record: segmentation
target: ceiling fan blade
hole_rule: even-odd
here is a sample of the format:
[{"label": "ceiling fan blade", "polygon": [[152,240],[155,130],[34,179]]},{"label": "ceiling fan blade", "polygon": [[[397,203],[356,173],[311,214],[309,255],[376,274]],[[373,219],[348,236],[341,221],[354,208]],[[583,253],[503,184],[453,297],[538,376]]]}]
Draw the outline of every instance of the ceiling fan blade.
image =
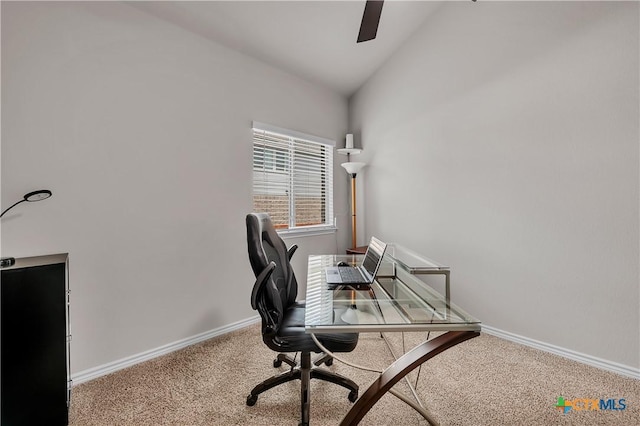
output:
[{"label": "ceiling fan blade", "polygon": [[361,25],[357,41],[358,43],[371,40],[376,38],[377,31],[381,15],[383,5],[383,1],[379,0],[367,0],[365,6]]}]

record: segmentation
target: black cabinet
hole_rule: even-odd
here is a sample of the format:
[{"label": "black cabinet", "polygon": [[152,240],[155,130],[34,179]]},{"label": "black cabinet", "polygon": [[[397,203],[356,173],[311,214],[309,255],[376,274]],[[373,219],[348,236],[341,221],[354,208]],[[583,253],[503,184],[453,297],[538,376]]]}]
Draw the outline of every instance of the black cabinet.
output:
[{"label": "black cabinet", "polygon": [[1,426],[32,425],[67,425],[70,396],[69,362],[68,279],[68,254],[53,255],[16,259],[15,265],[1,269]]}]

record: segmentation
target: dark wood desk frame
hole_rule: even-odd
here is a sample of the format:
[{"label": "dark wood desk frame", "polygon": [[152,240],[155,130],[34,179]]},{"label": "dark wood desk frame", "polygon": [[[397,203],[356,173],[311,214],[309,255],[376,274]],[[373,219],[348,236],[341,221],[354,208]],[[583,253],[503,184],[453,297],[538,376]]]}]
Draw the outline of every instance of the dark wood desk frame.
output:
[{"label": "dark wood desk frame", "polygon": [[390,391],[393,386],[411,372],[425,362],[448,349],[460,343],[480,335],[480,331],[450,331],[442,335],[431,340],[424,342],[402,356],[395,362],[388,367],[369,387],[358,399],[340,423],[341,426],[346,426],[357,425],[368,412],[377,402],[383,395]]}]

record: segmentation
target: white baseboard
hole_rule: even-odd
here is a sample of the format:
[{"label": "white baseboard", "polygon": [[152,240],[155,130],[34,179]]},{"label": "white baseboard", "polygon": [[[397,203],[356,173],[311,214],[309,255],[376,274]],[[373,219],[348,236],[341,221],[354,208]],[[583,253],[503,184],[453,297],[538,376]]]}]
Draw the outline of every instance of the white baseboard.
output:
[{"label": "white baseboard", "polygon": [[489,326],[482,324],[482,332],[540,350],[551,353],[588,365],[635,379],[640,379],[640,369],[595,357],[550,344],[542,342],[505,331]]},{"label": "white baseboard", "polygon": [[[260,316],[255,316],[187,338],[150,350],[73,374],[71,379],[74,386],[117,371],[209,339],[235,331],[256,323],[260,321]],[[598,368],[636,379],[640,379],[640,369],[609,361],[532,339],[508,332],[486,325],[482,325],[482,332],[520,344],[551,353]]]},{"label": "white baseboard", "polygon": [[226,334],[233,331],[252,325],[260,320],[260,316],[256,316],[243,320],[199,334],[153,349],[96,367],[79,372],[72,375],[72,382],[74,386],[120,370],[134,365],[175,351],[211,338]]}]

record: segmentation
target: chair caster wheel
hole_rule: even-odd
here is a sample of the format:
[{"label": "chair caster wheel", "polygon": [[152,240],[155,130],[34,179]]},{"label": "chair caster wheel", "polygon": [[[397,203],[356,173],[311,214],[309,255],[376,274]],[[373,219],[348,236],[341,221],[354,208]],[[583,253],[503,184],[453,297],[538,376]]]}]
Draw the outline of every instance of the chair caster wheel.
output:
[{"label": "chair caster wheel", "polygon": [[273,362],[273,364],[274,368],[278,368],[282,365],[282,361],[278,359],[275,359]]},{"label": "chair caster wheel", "polygon": [[328,359],[326,362],[325,360],[325,365],[329,367],[332,365],[333,365],[333,358]]},{"label": "chair caster wheel", "polygon": [[247,398],[246,402],[247,406],[253,406],[256,404],[258,397],[258,395],[249,395]]},{"label": "chair caster wheel", "polygon": [[351,402],[355,402],[358,398],[358,391],[351,391],[348,396],[349,401]]}]

